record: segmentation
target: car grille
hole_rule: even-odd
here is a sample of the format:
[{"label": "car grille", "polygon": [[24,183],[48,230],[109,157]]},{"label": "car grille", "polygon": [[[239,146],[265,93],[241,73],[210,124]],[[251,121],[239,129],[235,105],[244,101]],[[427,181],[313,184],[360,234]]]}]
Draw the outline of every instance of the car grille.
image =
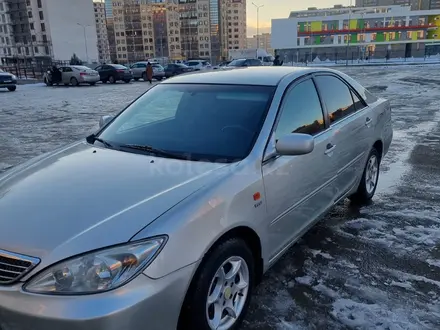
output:
[{"label": "car grille", "polygon": [[11,284],[18,280],[27,273],[35,267],[39,263],[39,259],[13,253],[8,251],[0,250],[0,284]]},{"label": "car grille", "polygon": [[12,76],[8,75],[0,75],[0,82],[10,81],[12,80]]}]

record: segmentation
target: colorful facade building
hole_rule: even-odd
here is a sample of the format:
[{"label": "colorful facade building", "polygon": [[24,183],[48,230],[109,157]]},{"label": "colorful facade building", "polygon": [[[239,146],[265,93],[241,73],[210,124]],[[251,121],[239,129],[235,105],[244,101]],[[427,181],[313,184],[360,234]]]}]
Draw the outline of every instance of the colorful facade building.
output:
[{"label": "colorful facade building", "polygon": [[363,8],[335,6],[335,8],[327,9],[311,9],[304,11],[292,12],[289,18],[272,20],[272,47],[277,50],[290,61],[312,61],[317,57],[321,60],[378,58],[383,57],[422,57],[427,55],[440,53],[440,10],[420,10],[414,11],[408,6],[397,6],[363,7]]}]

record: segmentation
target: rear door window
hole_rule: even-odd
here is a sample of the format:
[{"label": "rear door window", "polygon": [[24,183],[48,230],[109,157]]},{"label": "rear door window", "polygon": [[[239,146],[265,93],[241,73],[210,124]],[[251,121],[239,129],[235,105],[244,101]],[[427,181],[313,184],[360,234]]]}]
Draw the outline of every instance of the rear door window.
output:
[{"label": "rear door window", "polygon": [[317,76],[315,79],[316,82],[323,101],[326,106],[329,115],[330,123],[332,124],[352,114],[356,111],[351,92],[349,88],[343,81],[338,78],[334,76],[328,75],[324,75],[322,76]]}]

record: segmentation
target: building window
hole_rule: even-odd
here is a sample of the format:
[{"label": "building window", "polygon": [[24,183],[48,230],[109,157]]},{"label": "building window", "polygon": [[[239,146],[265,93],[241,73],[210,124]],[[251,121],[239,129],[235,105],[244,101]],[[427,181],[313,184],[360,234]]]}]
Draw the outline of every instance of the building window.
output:
[{"label": "building window", "polygon": [[37,0],[37,4],[38,8],[42,8],[42,4],[41,0]]},{"label": "building window", "polygon": [[33,30],[34,30],[34,23],[30,23],[30,29]]},{"label": "building window", "polygon": [[40,20],[44,20],[44,16],[42,11],[39,11],[39,16]]},{"label": "building window", "polygon": [[32,12],[33,11],[29,11],[28,13],[28,17],[31,18],[33,17]]},{"label": "building window", "polygon": [[41,23],[41,29],[44,33],[46,31],[45,24],[43,23]]},{"label": "building window", "polygon": [[47,55],[50,55],[49,47],[47,46],[45,46],[45,51]]}]

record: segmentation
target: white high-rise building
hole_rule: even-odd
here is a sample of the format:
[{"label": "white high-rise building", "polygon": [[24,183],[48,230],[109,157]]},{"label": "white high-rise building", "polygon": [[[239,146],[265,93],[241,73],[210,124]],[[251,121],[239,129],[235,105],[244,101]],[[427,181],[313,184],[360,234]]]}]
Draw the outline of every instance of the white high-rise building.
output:
[{"label": "white high-rise building", "polygon": [[111,62],[110,53],[109,41],[108,37],[106,19],[106,11],[105,2],[102,0],[94,0],[94,10],[96,27],[98,43],[98,47],[99,63],[107,63]]},{"label": "white high-rise building", "polygon": [[93,3],[89,0],[17,0],[13,1],[7,0],[0,0],[0,57],[4,63],[16,61],[23,62],[31,62],[37,60],[43,61],[48,59],[68,61],[74,53],[85,62],[98,62],[98,42]]}]

